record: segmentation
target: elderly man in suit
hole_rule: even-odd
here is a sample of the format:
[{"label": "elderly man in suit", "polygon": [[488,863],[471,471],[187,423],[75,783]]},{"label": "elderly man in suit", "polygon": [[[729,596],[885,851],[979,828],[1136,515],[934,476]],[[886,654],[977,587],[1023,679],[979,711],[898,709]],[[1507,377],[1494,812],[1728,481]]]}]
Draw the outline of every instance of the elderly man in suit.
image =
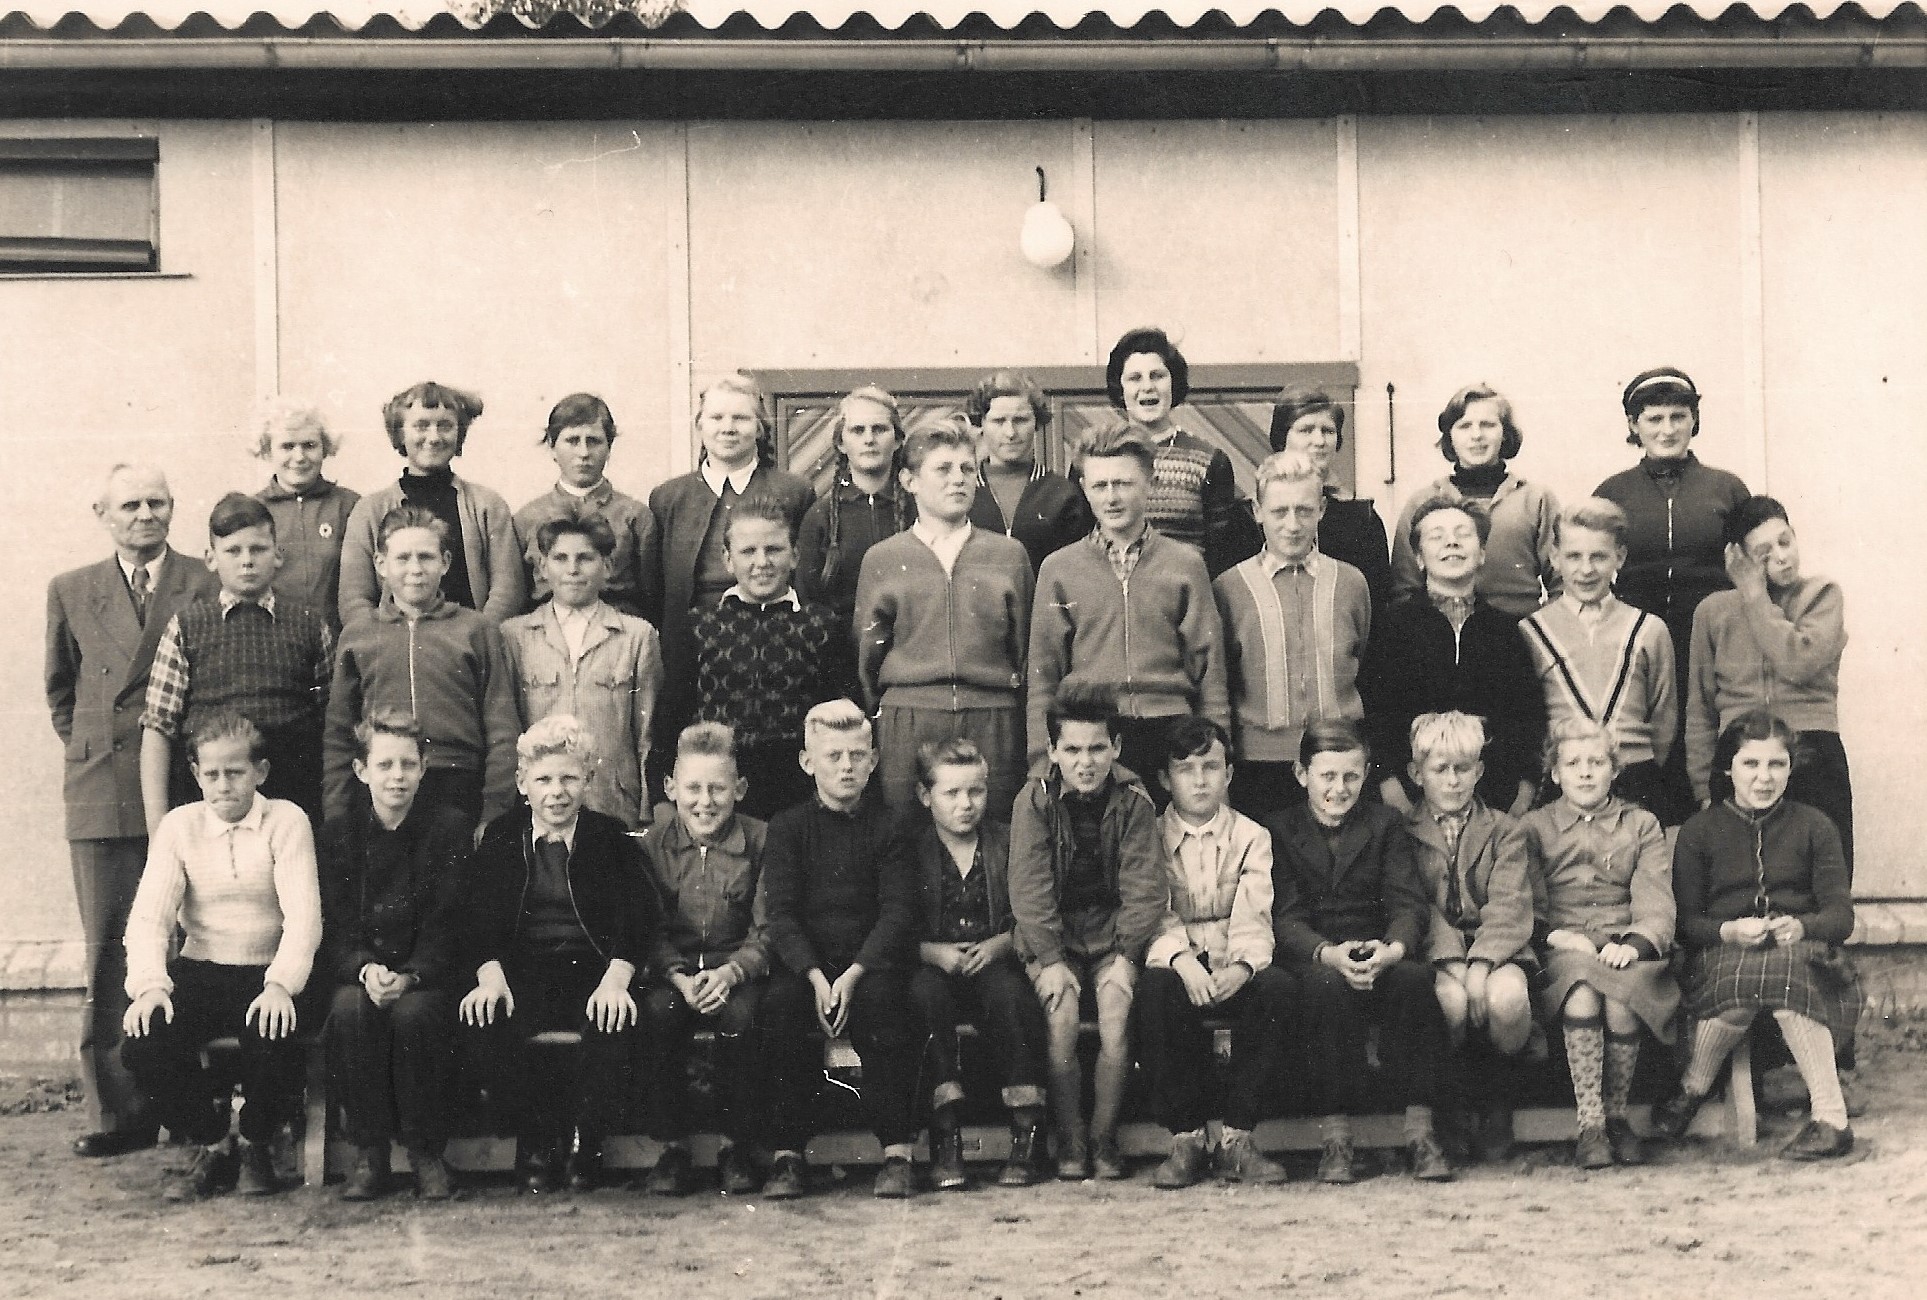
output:
[{"label": "elderly man in suit", "polygon": [[113,469],[93,510],[115,545],[112,558],[58,575],[49,585],[45,682],[53,724],[65,748],[64,789],[67,834],[87,956],[87,1000],[80,1051],[91,1130],[73,1144],[78,1156],[109,1156],[153,1144],[156,1130],[142,1097],[120,1062],[121,1019],[125,1008],[123,930],[144,865],[147,843],[138,764],[141,716],[155,645],[173,613],[201,594],[213,595],[217,583],[206,566],[166,545],[174,504],[165,476],[154,467],[122,464]]}]

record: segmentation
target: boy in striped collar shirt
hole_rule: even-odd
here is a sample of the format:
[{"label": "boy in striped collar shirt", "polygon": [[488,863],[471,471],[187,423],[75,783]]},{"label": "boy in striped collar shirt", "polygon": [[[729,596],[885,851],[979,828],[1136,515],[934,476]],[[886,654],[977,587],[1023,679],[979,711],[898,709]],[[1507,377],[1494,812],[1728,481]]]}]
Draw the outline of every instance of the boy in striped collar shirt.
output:
[{"label": "boy in striped collar shirt", "polygon": [[1617,504],[1589,497],[1562,511],[1555,525],[1555,561],[1565,588],[1562,595],[1522,621],[1521,626],[1544,692],[1550,726],[1577,718],[1603,726],[1613,739],[1619,772],[1612,793],[1654,812],[1664,825],[1677,825],[1690,811],[1662,774],[1663,765],[1678,736],[1679,712],[1672,641],[1662,620],[1619,600],[1611,590],[1627,555],[1627,517]]}]

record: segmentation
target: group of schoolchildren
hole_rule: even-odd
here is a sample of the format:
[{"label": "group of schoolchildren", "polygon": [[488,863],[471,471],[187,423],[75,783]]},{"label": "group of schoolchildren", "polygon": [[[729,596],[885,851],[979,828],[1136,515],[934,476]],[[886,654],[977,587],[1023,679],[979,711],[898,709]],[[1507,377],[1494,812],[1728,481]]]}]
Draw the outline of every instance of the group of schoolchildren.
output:
[{"label": "group of schoolchildren", "polygon": [[[557,404],[546,431],[559,481],[520,511],[450,471],[482,403],[436,383],[398,393],[384,418],[406,468],[397,485],[359,500],[320,475],[332,442],[311,411],[277,407],[261,439],[272,483],[214,508],[207,561],[220,586],[169,621],[156,652],[140,758],[152,847],[127,929],[127,1060],[168,1130],[196,1151],[171,1197],[274,1190],[268,1140],[298,1104],[302,1029],[325,1016],[330,1086],[356,1154],[344,1196],[381,1195],[398,1140],[425,1198],[451,1194],[444,1152],[459,1086],[478,1087],[517,1140],[517,1178],[532,1191],[598,1186],[605,1138],[640,1130],[661,1144],[647,1190],[681,1196],[697,1186],[688,1062],[694,1032],[711,1031],[722,1190],[802,1196],[826,1039],[847,1037],[861,1061],[861,1107],[883,1153],[876,1195],[966,1187],[964,1023],[988,1051],[1012,1135],[998,1183],[1129,1175],[1117,1133],[1134,1065],[1172,1142],[1155,1184],[1287,1179],[1252,1136],[1286,1091],[1322,1124],[1321,1181],[1354,1181],[1353,1115],[1399,1103],[1416,1177],[1507,1152],[1519,1069],[1561,1035],[1588,1169],[1646,1158],[1626,1115],[1641,1042],[1691,1025],[1685,1083],[1654,1124],[1677,1139],[1761,1009],[1771,1010],[1810,1089],[1813,1119],[1787,1153],[1837,1156],[1852,1144],[1835,1061],[1859,1002],[1839,945],[1853,924],[1841,835],[1830,818],[1783,798],[1802,740],[1773,708],[1785,698],[1827,717],[1843,638],[1838,588],[1802,579],[1786,512],[1767,497],[1737,501],[1723,522],[1733,588],[1694,620],[1686,740],[1704,807],[1685,820],[1663,795],[1683,709],[1668,623],[1613,596],[1628,550],[1628,513],[1600,497],[1567,508],[1504,471],[1521,444],[1509,402],[1486,387],[1456,394],[1438,422],[1453,475],[1408,507],[1395,537],[1327,483],[1344,409],[1324,393],[1286,393],[1248,504],[1221,453],[1175,425],[1184,361],[1156,330],[1122,339],[1106,378],[1120,417],[1085,440],[1067,477],[1042,467],[1049,402],[1022,374],[992,374],[954,412],[907,430],[889,393],[859,388],[836,409],[836,484],[824,495],[770,463],[768,397],[739,375],[700,396],[700,467],[636,501],[607,480],[614,416],[586,393]],[[228,1092],[201,1049],[222,1034],[240,1039],[241,1140],[228,1137]],[[1684,404],[1692,381],[1665,370],[1628,388],[1627,418]],[[1214,1086],[1214,1032],[1232,1029],[1222,1090]],[[1093,1018],[1098,1042],[1087,1089],[1080,1033]]]}]

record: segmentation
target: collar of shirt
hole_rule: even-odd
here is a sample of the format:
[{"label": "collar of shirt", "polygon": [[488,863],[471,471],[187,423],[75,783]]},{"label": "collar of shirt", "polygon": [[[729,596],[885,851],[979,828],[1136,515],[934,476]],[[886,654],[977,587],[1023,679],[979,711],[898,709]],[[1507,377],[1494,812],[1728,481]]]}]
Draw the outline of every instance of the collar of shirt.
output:
[{"label": "collar of shirt", "polygon": [[739,496],[747,492],[750,480],[757,468],[757,462],[753,460],[749,465],[726,474],[710,460],[705,457],[702,463],[700,472],[711,490],[718,498],[722,497],[725,480]]},{"label": "collar of shirt", "polygon": [[932,520],[920,516],[910,527],[910,531],[932,551],[936,554],[947,570],[951,567],[970,535],[972,526],[967,519],[957,526],[945,528]]},{"label": "collar of shirt", "polygon": [[1222,845],[1230,831],[1235,813],[1227,803],[1204,825],[1194,825],[1179,814],[1174,806],[1168,806],[1162,817],[1164,842],[1168,853],[1176,854],[1187,839],[1204,840],[1212,836]]},{"label": "collar of shirt", "polygon": [[1563,795],[1551,804],[1553,819],[1561,832],[1568,832],[1582,821],[1617,821],[1627,806],[1615,796],[1611,796],[1603,803],[1589,810],[1581,810]]},{"label": "collar of shirt", "polygon": [[258,598],[250,600],[239,596],[223,588],[218,595],[218,602],[224,619],[239,604],[249,603],[257,605],[264,610],[272,617],[276,617],[276,603],[275,594],[271,588]]},{"label": "collar of shirt", "polygon": [[163,554],[141,565],[130,564],[122,557],[117,556],[124,578],[130,588],[133,588],[133,574],[136,569],[145,569],[148,576],[148,590],[150,594],[157,587],[161,566],[165,556],[164,551]]},{"label": "collar of shirt", "polygon": [[1279,557],[1267,547],[1260,551],[1258,557],[1261,569],[1267,578],[1275,577],[1279,572],[1290,569],[1301,569],[1307,574],[1315,578],[1319,574],[1323,559],[1321,552],[1314,546],[1302,562],[1294,563]]},{"label": "collar of shirt", "polygon": [[572,853],[574,840],[579,824],[579,815],[560,831],[553,831],[545,828],[537,829],[532,825],[532,840],[538,844],[545,840],[561,842],[567,851]]},{"label": "collar of shirt", "polygon": [[1476,604],[1476,593],[1469,593],[1462,595],[1443,592],[1436,589],[1428,582],[1425,589],[1426,595],[1435,608],[1449,615],[1469,616]]},{"label": "collar of shirt", "polygon": [[[735,855],[743,855],[747,850],[747,834],[740,816],[732,815],[723,833],[707,847]],[[694,852],[704,847],[683,823],[680,817],[675,817],[664,834],[669,848],[676,852]]]},{"label": "collar of shirt", "polygon": [[1592,619],[1602,617],[1613,609],[1617,602],[1613,593],[1609,591],[1596,602],[1590,603],[1582,602],[1569,590],[1561,594],[1560,598],[1574,615],[1586,619]]},{"label": "collar of shirt", "polygon": [[280,483],[277,476],[271,475],[269,483],[259,495],[263,501],[284,501],[315,500],[335,492],[336,484],[324,478],[318,478],[305,490],[298,492],[289,489]]},{"label": "collar of shirt", "polygon": [[572,627],[586,628],[594,625],[604,607],[601,601],[591,606],[582,608],[566,608],[550,600],[551,615],[559,626],[566,631]]},{"label": "collar of shirt", "polygon": [[1456,812],[1429,812],[1433,822],[1442,828],[1454,823],[1461,834],[1469,822],[1472,811],[1472,805],[1468,804]]},{"label": "collar of shirt", "polygon": [[723,594],[722,599],[734,598],[742,604],[765,611],[774,606],[786,605],[793,610],[801,612],[802,606],[800,597],[793,586],[782,595],[770,601],[760,602],[748,597],[739,583],[726,590]]},{"label": "collar of shirt", "polygon": [[605,476],[587,488],[577,488],[559,479],[555,485],[556,492],[563,498],[576,502],[586,502],[598,505],[606,502],[613,492],[612,484]]},{"label": "collar of shirt", "polygon": [[1140,530],[1135,538],[1121,546],[1113,542],[1101,525],[1094,528],[1091,534],[1091,538],[1107,556],[1115,562],[1132,558],[1141,552],[1147,543],[1152,530],[1147,520],[1141,525]]},{"label": "collar of shirt", "polygon": [[203,803],[205,833],[210,839],[238,829],[246,829],[252,832],[260,833],[265,814],[265,798],[257,792],[246,814],[238,822],[228,822],[219,817],[210,806]]}]

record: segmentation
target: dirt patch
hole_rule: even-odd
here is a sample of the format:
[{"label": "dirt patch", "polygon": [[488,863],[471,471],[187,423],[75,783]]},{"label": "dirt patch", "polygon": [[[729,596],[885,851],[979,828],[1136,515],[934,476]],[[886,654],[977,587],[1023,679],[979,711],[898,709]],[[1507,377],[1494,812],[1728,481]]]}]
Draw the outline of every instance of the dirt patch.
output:
[{"label": "dirt patch", "polygon": [[264,1201],[162,1206],[157,1199],[166,1171],[184,1163],[178,1148],[85,1163],[67,1153],[83,1122],[79,1111],[31,1104],[66,1098],[63,1084],[0,1082],[0,1294],[29,1296],[314,1298],[384,1293],[428,1297],[788,1296],[991,1297],[1330,1295],[1384,1300],[1409,1296],[1580,1296],[1916,1297],[1927,1249],[1927,1059],[1919,1025],[1864,1042],[1860,1086],[1870,1105],[1853,1159],[1828,1166],[1793,1166],[1770,1156],[1797,1120],[1770,1114],[1757,1153],[1698,1143],[1648,1169],[1580,1173],[1562,1146],[1532,1148],[1511,1167],[1474,1169],[1448,1187],[1426,1187],[1393,1173],[1341,1190],[1310,1184],[1310,1165],[1294,1162],[1294,1184],[1281,1189],[1202,1187],[1173,1195],[1152,1190],[1145,1168],[1131,1184],[1065,1184],[886,1203],[869,1198],[864,1170],[837,1189],[788,1206],[707,1195],[670,1203],[616,1190],[536,1202],[499,1185],[470,1190],[457,1204],[424,1207],[404,1196],[371,1206],[342,1205],[330,1191],[300,1190]]}]

